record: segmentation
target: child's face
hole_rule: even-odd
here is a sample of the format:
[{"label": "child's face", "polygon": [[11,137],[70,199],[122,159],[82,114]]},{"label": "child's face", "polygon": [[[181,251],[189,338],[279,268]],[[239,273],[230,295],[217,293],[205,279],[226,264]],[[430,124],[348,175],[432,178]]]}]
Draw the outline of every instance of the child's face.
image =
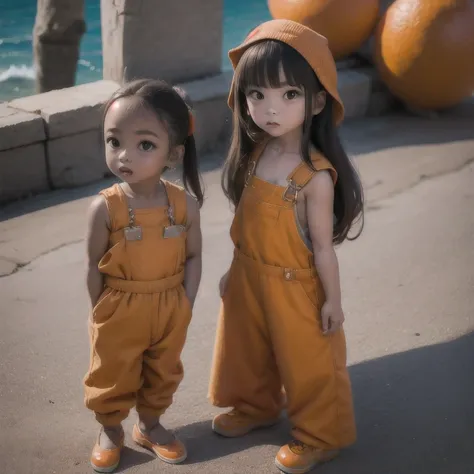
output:
[{"label": "child's face", "polygon": [[283,76],[283,71],[280,71],[280,81],[281,87],[276,88],[264,87],[251,87],[246,90],[246,100],[248,109],[251,116],[256,125],[270,135],[274,137],[280,137],[290,132],[303,125],[305,118],[305,93],[303,88],[294,86],[286,85],[286,80]]},{"label": "child's face", "polygon": [[170,148],[169,135],[164,125],[153,112],[149,110],[135,97],[124,97],[116,100],[108,110],[104,122],[104,134],[106,154],[106,161],[109,168],[115,175],[124,181],[131,184],[160,177],[165,166],[170,166]]}]

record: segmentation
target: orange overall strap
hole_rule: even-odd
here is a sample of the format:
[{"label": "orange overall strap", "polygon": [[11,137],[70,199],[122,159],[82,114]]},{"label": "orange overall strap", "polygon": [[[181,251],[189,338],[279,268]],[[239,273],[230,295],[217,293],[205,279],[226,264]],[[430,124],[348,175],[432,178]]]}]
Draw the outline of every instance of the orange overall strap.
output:
[{"label": "orange overall strap", "polygon": [[298,192],[311,180],[315,173],[324,170],[328,170],[330,173],[334,184],[336,183],[337,177],[337,172],[327,158],[318,152],[314,150],[311,154],[311,158],[314,169],[311,169],[306,162],[300,163],[290,174],[287,179],[288,185],[283,194],[283,199],[287,201],[295,203],[297,199]]},{"label": "orange overall strap", "polygon": [[172,208],[173,216],[177,225],[181,225],[186,226],[187,222],[187,201],[186,192],[184,188],[176,184],[172,183],[168,181],[163,181],[164,185],[165,185],[170,207]]},{"label": "orange overall strap", "polygon": [[314,168],[318,171],[327,170],[330,174],[334,185],[336,184],[338,175],[334,167],[328,159],[323,155],[319,151],[313,150],[311,154],[311,158]]},{"label": "orange overall strap", "polygon": [[129,224],[129,213],[127,200],[125,195],[118,184],[114,184],[114,185],[99,192],[100,195],[104,196],[109,215],[111,230],[110,228],[111,233],[115,232],[128,226]]}]

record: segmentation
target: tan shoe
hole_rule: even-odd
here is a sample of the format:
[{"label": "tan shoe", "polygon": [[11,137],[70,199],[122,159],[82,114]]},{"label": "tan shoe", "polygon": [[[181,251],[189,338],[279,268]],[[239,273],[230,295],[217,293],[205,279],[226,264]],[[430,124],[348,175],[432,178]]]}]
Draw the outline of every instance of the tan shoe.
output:
[{"label": "tan shoe", "polygon": [[288,474],[303,474],[308,472],[318,465],[329,461],[335,458],[339,452],[338,450],[327,451],[307,445],[299,441],[292,441],[280,449],[275,459],[276,466],[282,471]]},{"label": "tan shoe", "polygon": [[278,423],[279,418],[265,419],[258,419],[234,409],[230,411],[230,412],[218,415],[213,419],[212,426],[213,431],[222,436],[231,438],[243,436],[256,429],[270,427]]},{"label": "tan shoe", "polygon": [[172,464],[179,464],[186,460],[187,456],[187,452],[186,448],[182,442],[175,438],[171,443],[164,445],[157,444],[149,437],[140,430],[137,424],[135,424],[133,430],[132,437],[135,442],[139,445],[154,452],[158,458],[167,463]]},{"label": "tan shoe", "polygon": [[91,465],[96,472],[103,473],[110,473],[114,471],[118,466],[120,462],[121,452],[123,447],[124,441],[124,435],[122,432],[121,438],[119,444],[116,448],[112,449],[107,449],[101,448],[99,443],[100,439],[100,433],[92,452],[90,461]]}]

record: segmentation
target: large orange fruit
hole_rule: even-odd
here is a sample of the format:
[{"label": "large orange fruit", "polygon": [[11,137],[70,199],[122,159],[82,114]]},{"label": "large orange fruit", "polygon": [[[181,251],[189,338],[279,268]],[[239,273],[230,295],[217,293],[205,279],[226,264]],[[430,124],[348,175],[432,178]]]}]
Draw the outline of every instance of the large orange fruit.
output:
[{"label": "large orange fruit", "polygon": [[268,4],[271,15],[276,19],[287,19],[299,22],[311,28],[324,36],[328,39],[330,49],[335,58],[338,59],[356,51],[371,34],[376,24],[379,5],[379,0],[268,0]]},{"label": "large orange fruit", "polygon": [[389,8],[379,23],[375,35],[375,49],[374,60],[381,77],[393,94],[412,106],[427,109],[441,109],[455,105],[474,92],[474,0],[396,0]]}]

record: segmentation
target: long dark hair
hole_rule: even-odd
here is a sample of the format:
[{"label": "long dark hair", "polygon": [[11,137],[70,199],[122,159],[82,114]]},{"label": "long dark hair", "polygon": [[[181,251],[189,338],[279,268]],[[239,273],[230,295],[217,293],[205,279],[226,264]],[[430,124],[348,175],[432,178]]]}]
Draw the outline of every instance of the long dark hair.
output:
[{"label": "long dark hair", "polygon": [[204,197],[199,173],[195,139],[193,134],[189,134],[191,123],[191,105],[187,103],[185,94],[182,90],[173,87],[161,80],[141,79],[126,84],[114,93],[105,106],[104,117],[112,104],[117,100],[121,98],[134,96],[141,99],[144,106],[151,110],[165,125],[169,134],[171,146],[184,145],[185,151],[183,161],[183,173],[182,177],[184,185],[187,191],[194,195],[201,207]]},{"label": "long dark hair", "polygon": [[[283,69],[285,81],[290,85],[304,88],[306,114],[303,130],[301,154],[305,163],[314,170],[310,154],[311,145],[321,152],[331,163],[338,173],[338,179],[335,186],[334,205],[334,214],[336,218],[333,230],[333,242],[337,244],[342,243],[346,238],[353,240],[360,235],[363,225],[363,192],[361,182],[355,169],[342,146],[333,117],[333,98],[326,92],[326,105],[320,114],[313,116],[313,98],[316,93],[325,90],[307,61],[294,49],[282,42],[271,40],[264,40],[253,45],[245,51],[235,71],[234,82],[234,97],[233,134],[230,149],[224,167],[222,177],[222,187],[225,194],[237,208],[244,188],[244,180],[251,153],[257,145],[263,142],[269,136],[255,125],[247,109],[245,91],[252,87],[280,87],[280,70]],[[361,223],[358,233],[352,238],[347,237],[355,222],[360,219]]]}]

